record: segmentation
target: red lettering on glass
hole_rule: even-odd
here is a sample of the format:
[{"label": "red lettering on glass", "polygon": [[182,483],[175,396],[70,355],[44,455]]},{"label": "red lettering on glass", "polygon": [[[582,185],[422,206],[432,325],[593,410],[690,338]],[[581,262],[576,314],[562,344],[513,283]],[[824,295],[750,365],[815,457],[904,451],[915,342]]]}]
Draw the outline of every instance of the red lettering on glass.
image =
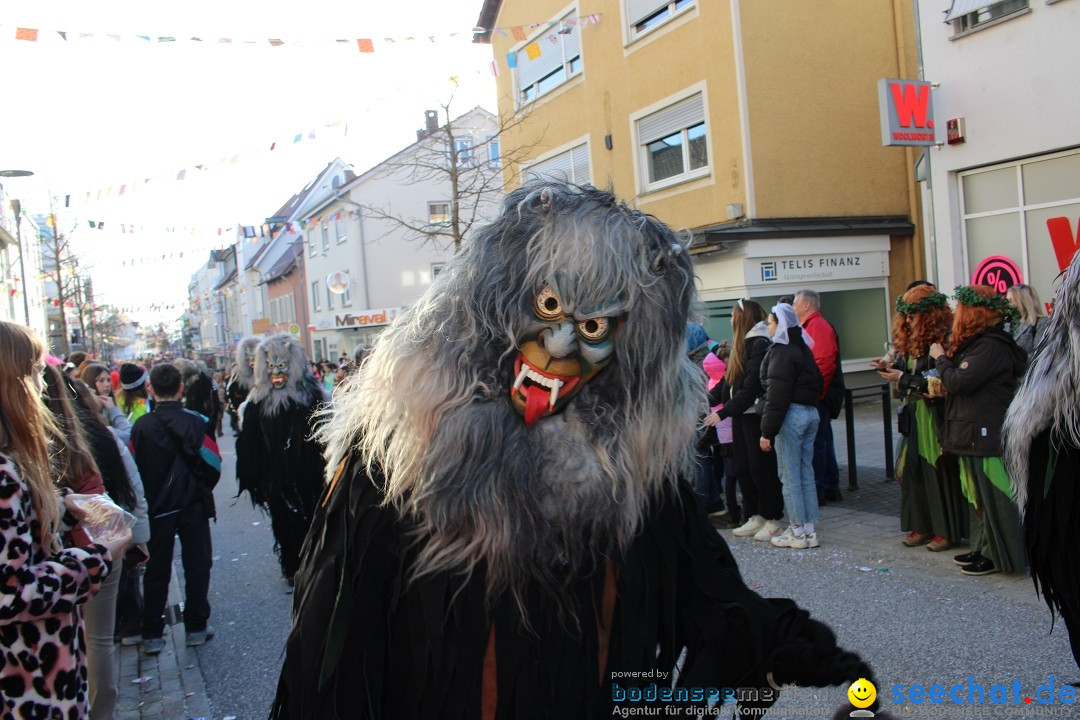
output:
[{"label": "red lettering on glass", "polygon": [[[1047,226],[1060,271],[1064,271],[1068,266],[1080,245],[1080,233],[1074,233],[1067,217],[1047,218]],[[1080,230],[1080,222],[1078,222],[1078,230]]]}]

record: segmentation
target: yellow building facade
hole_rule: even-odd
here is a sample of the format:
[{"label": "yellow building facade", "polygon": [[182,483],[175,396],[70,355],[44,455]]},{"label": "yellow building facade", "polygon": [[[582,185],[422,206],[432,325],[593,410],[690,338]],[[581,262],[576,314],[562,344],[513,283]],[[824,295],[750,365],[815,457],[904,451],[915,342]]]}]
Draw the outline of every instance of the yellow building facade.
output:
[{"label": "yellow building facade", "polygon": [[840,331],[845,358],[851,362],[880,355],[888,335],[889,305],[910,281],[924,274],[915,218],[920,217],[912,169],[917,158],[911,150],[881,146],[877,85],[879,78],[918,76],[910,0],[554,0],[485,0],[478,21],[498,67],[499,113],[520,121],[501,138],[503,155],[522,161],[505,164],[512,185],[531,174],[557,176],[602,187],[673,226],[690,230],[708,328],[713,337],[729,337],[730,306],[742,296],[770,303],[779,296],[808,286],[821,292],[823,311]]}]

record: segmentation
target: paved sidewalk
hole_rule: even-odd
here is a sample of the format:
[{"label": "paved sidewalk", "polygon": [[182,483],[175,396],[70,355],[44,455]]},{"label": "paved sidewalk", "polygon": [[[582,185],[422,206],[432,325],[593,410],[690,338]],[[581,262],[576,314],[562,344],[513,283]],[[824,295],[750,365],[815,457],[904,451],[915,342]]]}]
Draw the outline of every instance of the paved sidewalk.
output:
[{"label": "paved sidewalk", "polygon": [[185,632],[180,613],[181,594],[179,581],[182,570],[175,559],[168,603],[165,648],[157,657],[143,654],[141,645],[133,646],[116,645],[119,690],[117,720],[182,720],[212,718],[196,648],[185,647]]}]

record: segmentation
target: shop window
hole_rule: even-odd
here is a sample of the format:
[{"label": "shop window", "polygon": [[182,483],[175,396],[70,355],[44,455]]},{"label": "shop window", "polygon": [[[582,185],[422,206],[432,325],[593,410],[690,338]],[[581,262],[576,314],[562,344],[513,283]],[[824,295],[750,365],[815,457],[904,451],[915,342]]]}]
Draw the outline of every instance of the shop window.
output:
[{"label": "shop window", "polygon": [[643,184],[647,190],[654,190],[708,175],[709,169],[705,119],[704,99],[702,93],[696,93],[661,110],[641,118],[636,123],[643,173]]},{"label": "shop window", "polygon": [[1073,154],[1027,163],[1022,166],[1022,174],[1025,204],[1031,205],[1070,200],[1080,197],[1080,153]]},{"label": "shop window", "polygon": [[1016,208],[1019,204],[1019,190],[1015,168],[1009,167],[996,170],[976,173],[966,176],[963,184],[964,212],[968,215]]},{"label": "shop window", "polygon": [[529,166],[525,169],[524,174],[527,179],[546,178],[578,184],[586,184],[591,182],[591,178],[588,147],[585,142],[575,147]]},{"label": "shop window", "polygon": [[[540,32],[516,52],[516,64],[515,75],[518,92],[518,106],[524,105],[551,91],[582,73],[581,46],[581,30],[577,24],[566,24],[567,20],[577,16],[576,8],[557,21],[559,25],[544,23]],[[555,43],[548,41],[547,37],[555,37]]]},{"label": "shop window", "polygon": [[632,41],[667,23],[694,5],[697,0],[626,0],[627,17],[629,36]]}]

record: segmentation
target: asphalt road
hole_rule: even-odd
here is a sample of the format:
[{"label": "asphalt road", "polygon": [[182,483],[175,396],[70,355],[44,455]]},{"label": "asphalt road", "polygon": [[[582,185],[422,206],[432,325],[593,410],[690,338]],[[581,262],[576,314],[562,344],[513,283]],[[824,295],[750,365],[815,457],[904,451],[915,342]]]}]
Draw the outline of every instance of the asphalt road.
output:
[{"label": "asphalt road", "polygon": [[282,650],[289,630],[290,590],[282,578],[273,547],[269,517],[253,507],[246,495],[236,499],[234,439],[227,429],[220,441],[223,461],[222,478],[215,491],[218,519],[212,526],[214,558],[210,592],[212,615],[210,622],[218,631],[215,639],[197,650],[213,715],[218,720],[232,716],[238,720],[266,719],[274,695],[282,660]]}]

